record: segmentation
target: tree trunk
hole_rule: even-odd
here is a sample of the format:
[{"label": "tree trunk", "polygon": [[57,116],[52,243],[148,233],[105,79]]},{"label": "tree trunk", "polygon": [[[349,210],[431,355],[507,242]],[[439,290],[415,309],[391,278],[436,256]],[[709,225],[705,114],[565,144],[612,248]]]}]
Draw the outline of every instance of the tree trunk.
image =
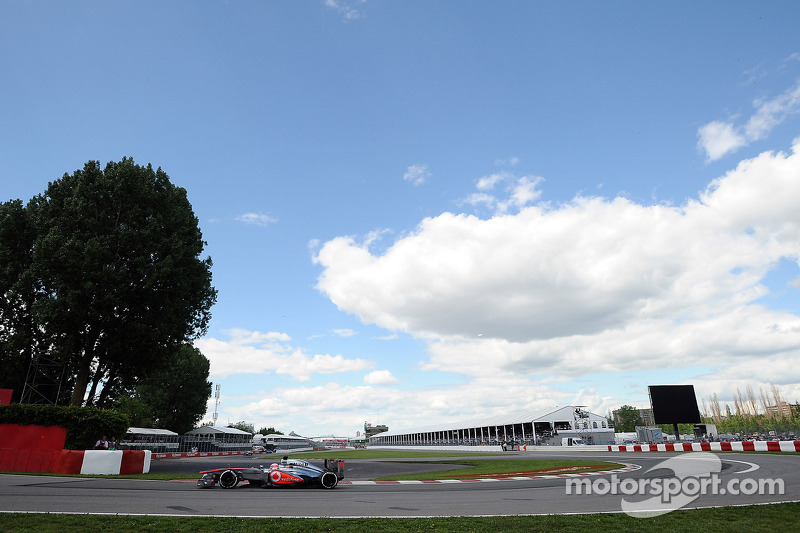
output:
[{"label": "tree trunk", "polygon": [[93,351],[86,351],[80,363],[76,377],[75,386],[70,403],[70,406],[82,406],[89,380],[91,363],[93,359]]},{"label": "tree trunk", "polygon": [[117,371],[117,365],[113,364],[115,365],[111,365],[107,372],[103,373],[107,375],[106,381],[100,393],[98,400],[95,405],[100,408],[105,408],[108,400],[109,391],[111,388],[110,386],[116,377]]},{"label": "tree trunk", "polygon": [[97,406],[97,402],[94,401],[99,383],[102,379],[105,373],[105,370],[98,368],[95,372],[94,378],[92,382],[91,388],[86,403],[88,407],[92,405]]}]

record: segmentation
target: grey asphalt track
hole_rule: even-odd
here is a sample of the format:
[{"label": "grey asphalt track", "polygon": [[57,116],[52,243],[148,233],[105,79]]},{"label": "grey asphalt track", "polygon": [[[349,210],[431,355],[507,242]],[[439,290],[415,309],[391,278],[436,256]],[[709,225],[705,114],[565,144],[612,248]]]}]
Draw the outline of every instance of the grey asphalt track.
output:
[{"label": "grey asphalt track", "polygon": [[[171,515],[182,516],[303,516],[370,517],[399,516],[470,516],[609,512],[620,512],[623,496],[613,494],[567,495],[565,478],[496,481],[476,483],[377,485],[342,484],[334,490],[314,489],[263,489],[241,486],[231,490],[196,488],[193,473],[203,469],[228,466],[245,466],[262,463],[258,458],[217,458],[165,460],[173,463],[155,461],[152,470],[172,469],[176,472],[191,474],[188,481],[158,481],[10,475],[0,476],[0,511]],[[741,478],[781,478],[785,493],[746,496],[729,494],[700,496],[685,507],[702,507],[800,500],[800,456],[793,454],[728,454],[718,454],[722,461],[721,479],[725,482]],[[620,479],[664,478],[670,473],[653,468],[677,453],[549,453],[542,455],[529,452],[504,457],[593,459],[638,464],[641,469],[618,475]],[[442,467],[417,461],[351,460],[346,462],[349,480]]]}]

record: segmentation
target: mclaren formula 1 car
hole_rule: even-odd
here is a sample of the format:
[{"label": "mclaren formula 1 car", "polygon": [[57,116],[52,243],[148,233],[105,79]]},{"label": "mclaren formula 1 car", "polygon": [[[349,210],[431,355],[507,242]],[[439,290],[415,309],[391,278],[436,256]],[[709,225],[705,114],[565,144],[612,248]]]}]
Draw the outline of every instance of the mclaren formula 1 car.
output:
[{"label": "mclaren formula 1 car", "polygon": [[280,463],[273,463],[269,467],[261,466],[255,467],[229,468],[201,471],[202,477],[197,481],[197,486],[201,488],[211,488],[218,484],[221,488],[230,489],[235,487],[245,480],[249,485],[266,488],[271,487],[319,487],[332,490],[344,476],[344,460],[325,460],[323,468],[301,460],[294,460],[284,456]]}]

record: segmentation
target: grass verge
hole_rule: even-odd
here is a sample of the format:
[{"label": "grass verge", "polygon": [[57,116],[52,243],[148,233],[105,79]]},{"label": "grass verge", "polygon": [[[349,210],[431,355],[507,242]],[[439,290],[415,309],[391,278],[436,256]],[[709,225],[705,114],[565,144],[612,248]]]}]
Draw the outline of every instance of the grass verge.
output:
[{"label": "grass verge", "polygon": [[621,514],[554,515],[540,516],[423,518],[370,519],[222,518],[192,517],[165,517],[29,514],[0,514],[0,532],[74,533],[89,531],[122,533],[126,532],[215,533],[230,531],[238,533],[262,533],[267,530],[291,533],[314,533],[318,532],[357,533],[368,531],[376,533],[513,531],[518,532],[620,532],[632,533],[645,532],[699,532],[710,533],[736,531],[761,532],[788,531],[796,530],[797,518],[800,513],[800,503],[781,504],[677,511],[654,518],[640,519]]},{"label": "grass verge", "polygon": [[[377,449],[361,449],[359,450],[341,450],[319,451],[295,453],[290,455],[291,458],[305,459],[323,459],[327,458],[346,459],[381,459],[404,458],[449,457],[483,457],[502,456],[502,453],[482,452],[444,452],[422,451],[385,450]],[[275,454],[274,457],[278,458],[283,454]],[[263,457],[273,457],[270,453]]]},{"label": "grass verge", "polygon": [[471,465],[466,468],[454,470],[387,476],[377,478],[377,480],[424,480],[447,479],[467,479],[491,477],[496,478],[519,476],[548,475],[589,472],[622,468],[624,465],[617,463],[596,461],[519,459],[486,459],[477,461],[469,460],[447,461],[431,461],[429,463]]}]

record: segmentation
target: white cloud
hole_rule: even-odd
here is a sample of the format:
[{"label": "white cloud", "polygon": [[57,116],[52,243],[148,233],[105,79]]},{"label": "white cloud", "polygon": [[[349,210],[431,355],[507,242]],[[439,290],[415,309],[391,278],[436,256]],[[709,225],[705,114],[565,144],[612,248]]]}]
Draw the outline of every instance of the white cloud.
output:
[{"label": "white cloud", "polygon": [[366,0],[324,0],[324,4],[327,8],[336,12],[342,16],[345,21],[357,20],[363,16],[362,10],[357,7],[366,3]]},{"label": "white cloud", "polygon": [[410,165],[402,178],[407,181],[416,186],[424,184],[431,176],[431,172],[426,164]]},{"label": "white cloud", "polygon": [[[463,203],[474,206],[484,206],[499,214],[503,214],[515,209],[521,209],[541,198],[541,191],[537,187],[545,180],[537,176],[528,176],[518,177],[511,172],[503,171],[481,177],[476,183],[476,188],[479,192],[472,194],[463,200]],[[500,189],[500,193],[494,193],[494,189]]]},{"label": "white cloud", "polygon": [[418,427],[427,423],[481,419],[491,416],[508,415],[510,398],[514,400],[514,410],[523,411],[539,410],[572,403],[597,406],[596,412],[604,415],[609,407],[619,407],[618,399],[601,397],[593,388],[586,387],[577,391],[567,392],[560,391],[551,385],[522,378],[500,378],[489,376],[475,379],[457,386],[419,389],[403,389],[391,387],[391,382],[381,386],[366,385],[354,386],[332,382],[317,386],[281,387],[264,392],[260,398],[238,405],[223,399],[221,419],[252,421],[256,427],[273,426],[284,432],[294,431],[301,435],[342,434],[344,428],[352,428],[352,434],[366,422],[388,424],[392,430]]},{"label": "white cloud", "polygon": [[225,341],[210,337],[197,340],[194,344],[210,361],[210,379],[220,379],[236,374],[267,374],[272,373],[288,375],[299,381],[306,381],[314,374],[330,374],[365,370],[374,366],[374,362],[361,359],[347,359],[340,355],[319,354],[309,355],[301,349],[295,348],[288,344],[289,338],[286,334],[251,332],[240,330],[230,332],[231,338]]},{"label": "white cloud", "polygon": [[377,370],[367,374],[364,378],[364,383],[371,385],[388,385],[397,384],[398,382],[397,378],[394,377],[390,371],[386,370]]},{"label": "white cloud", "polygon": [[776,126],[782,122],[790,115],[800,111],[800,80],[794,86],[771,100],[758,100],[754,102],[755,112],[743,126],[736,126],[733,122],[713,121],[698,128],[698,148],[706,153],[707,160],[713,161],[750,143],[764,138]]},{"label": "white cloud", "polygon": [[495,166],[504,166],[515,167],[520,163],[520,159],[517,157],[511,157],[507,159],[499,159],[495,160]]},{"label": "white cloud", "polygon": [[277,222],[277,219],[261,213],[246,213],[236,217],[236,221],[242,222],[249,225],[254,225],[261,226],[265,227],[271,223]]},{"label": "white cloud", "polygon": [[742,134],[738,132],[733,124],[720,121],[714,121],[698,128],[698,148],[705,151],[708,160],[713,161],[722,157],[728,153],[736,150],[747,144],[747,140]]},{"label": "white cloud", "polygon": [[[760,360],[795,361],[800,357],[800,316],[771,310],[756,302],[768,293],[762,279],[783,257],[797,262],[800,252],[800,139],[791,154],[765,153],[746,161],[711,184],[698,198],[681,206],[641,205],[624,198],[577,198],[562,206],[528,205],[514,214],[500,213],[486,220],[467,214],[445,213],[422,221],[417,228],[377,255],[351,238],[339,237],[322,244],[314,259],[323,269],[316,287],[343,311],[357,315],[364,322],[427,340],[430,358],[423,368],[477,376],[493,374],[504,377],[547,374],[575,376],[601,372],[732,365],[743,379],[772,379]],[[497,204],[529,203],[536,194],[514,199],[515,187],[506,187],[507,198],[497,198]],[[526,184],[507,176],[478,183],[486,191],[499,184]]]}]

